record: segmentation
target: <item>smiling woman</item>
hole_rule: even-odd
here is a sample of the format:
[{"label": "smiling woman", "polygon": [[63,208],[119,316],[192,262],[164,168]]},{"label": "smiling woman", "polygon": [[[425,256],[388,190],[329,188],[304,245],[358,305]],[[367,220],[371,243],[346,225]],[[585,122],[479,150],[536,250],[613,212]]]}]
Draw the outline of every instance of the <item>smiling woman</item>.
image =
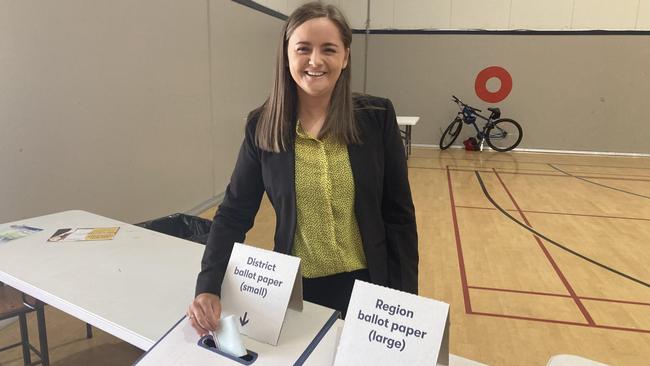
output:
[{"label": "smiling woman", "polygon": [[196,297],[188,309],[188,318],[197,332],[203,335],[216,328],[221,311],[219,293],[234,242],[243,242],[247,231],[252,227],[264,192],[269,197],[276,214],[275,251],[300,257],[304,299],[341,311],[345,315],[354,283],[357,279],[414,293],[418,290],[418,247],[414,208],[408,178],[405,155],[393,107],[389,100],[366,95],[353,97],[350,87],[350,48],[352,33],[342,13],[334,6],[313,2],[302,6],[292,13],[284,27],[278,51],[275,81],[269,97],[261,107],[250,113],[238,159],[223,201],[215,215],[196,286]]},{"label": "smiling woman", "polygon": [[329,133],[344,144],[359,143],[358,131],[354,118],[353,105],[350,84],[352,70],[349,66],[352,31],[342,13],[335,6],[312,3],[308,3],[295,10],[285,24],[277,55],[275,82],[269,98],[262,108],[256,134],[256,141],[263,150],[277,152],[285,150],[291,140],[296,119],[300,119],[302,126],[309,135],[321,137]]}]

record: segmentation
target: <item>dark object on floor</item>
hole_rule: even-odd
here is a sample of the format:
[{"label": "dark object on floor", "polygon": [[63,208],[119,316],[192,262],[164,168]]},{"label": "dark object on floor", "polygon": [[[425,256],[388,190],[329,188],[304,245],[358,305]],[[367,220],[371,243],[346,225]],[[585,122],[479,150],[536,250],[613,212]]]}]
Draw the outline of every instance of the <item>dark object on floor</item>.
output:
[{"label": "dark object on floor", "polygon": [[195,216],[178,213],[137,224],[135,225],[151,230],[179,238],[188,240],[202,244],[205,244],[207,241],[212,221]]},{"label": "dark object on floor", "polygon": [[465,149],[465,150],[470,151],[478,151],[479,149],[478,141],[473,137],[471,137],[463,141]]}]

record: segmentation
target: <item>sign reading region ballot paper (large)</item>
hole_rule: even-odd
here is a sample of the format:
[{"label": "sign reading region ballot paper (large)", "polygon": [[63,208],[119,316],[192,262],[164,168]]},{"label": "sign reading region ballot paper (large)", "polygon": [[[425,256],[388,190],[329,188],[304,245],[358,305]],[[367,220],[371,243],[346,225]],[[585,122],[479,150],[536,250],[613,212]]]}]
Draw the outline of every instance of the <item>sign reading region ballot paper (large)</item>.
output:
[{"label": "sign reading region ballot paper (large)", "polygon": [[233,315],[238,316],[239,329],[241,333],[261,342],[277,345],[288,305],[297,310],[302,310],[302,287],[299,258],[238,243],[235,242],[222,285],[221,294],[222,316]]},{"label": "sign reading region ballot paper (large)", "polygon": [[376,366],[389,365],[430,366],[437,365],[448,365],[449,304],[357,280],[355,283],[347,313],[346,319],[336,356],[334,366],[372,365]]}]

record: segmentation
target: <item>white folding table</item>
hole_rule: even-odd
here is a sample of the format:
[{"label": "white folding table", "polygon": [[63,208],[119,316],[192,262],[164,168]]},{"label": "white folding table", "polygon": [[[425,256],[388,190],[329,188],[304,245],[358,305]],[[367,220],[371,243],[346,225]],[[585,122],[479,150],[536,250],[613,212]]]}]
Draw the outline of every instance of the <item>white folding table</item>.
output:
[{"label": "white folding table", "polygon": [[[42,231],[23,238],[0,244],[0,281],[105,331],[143,350],[148,350],[172,327],[185,312],[194,295],[196,277],[205,246],[83,211],[73,210],[18,221],[1,225],[21,224],[44,229]],[[113,241],[47,242],[48,238],[59,228],[111,227],[120,226],[119,230]],[[343,321],[338,320],[318,345],[310,358],[310,362],[329,364]],[[481,365],[454,355],[450,355],[450,365]]]},{"label": "white folding table", "polygon": [[399,126],[404,126],[405,128],[404,130],[400,130],[405,143],[407,159],[411,152],[412,131],[412,127],[416,125],[420,118],[419,116],[397,116],[397,121]]},{"label": "white folding table", "polygon": [[[143,350],[149,349],[185,312],[194,295],[196,277],[199,271],[204,246],[87,212],[81,211],[66,211],[59,213],[18,221],[10,224],[23,224],[44,229],[40,232],[23,238],[0,244],[0,281],[105,331]],[[120,226],[115,238],[109,241],[55,242],[46,241],[58,228],[108,227]]]}]

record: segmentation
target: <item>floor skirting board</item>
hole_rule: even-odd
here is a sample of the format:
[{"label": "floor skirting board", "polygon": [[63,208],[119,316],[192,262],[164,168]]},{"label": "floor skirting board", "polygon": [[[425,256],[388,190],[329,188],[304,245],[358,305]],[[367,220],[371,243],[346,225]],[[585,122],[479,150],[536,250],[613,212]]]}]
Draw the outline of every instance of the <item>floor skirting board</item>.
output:
[{"label": "floor skirting board", "polygon": [[[614,152],[583,151],[575,150],[565,150],[543,149],[517,148],[512,151],[518,152],[539,153],[573,154],[580,155],[592,155],[615,156],[638,157],[650,157],[650,153],[636,153]],[[439,145],[423,144],[412,144],[413,147],[429,149],[439,149]],[[461,149],[465,147],[462,145],[453,145],[449,147],[452,149]],[[497,152],[487,148],[483,151],[492,152]]]}]

